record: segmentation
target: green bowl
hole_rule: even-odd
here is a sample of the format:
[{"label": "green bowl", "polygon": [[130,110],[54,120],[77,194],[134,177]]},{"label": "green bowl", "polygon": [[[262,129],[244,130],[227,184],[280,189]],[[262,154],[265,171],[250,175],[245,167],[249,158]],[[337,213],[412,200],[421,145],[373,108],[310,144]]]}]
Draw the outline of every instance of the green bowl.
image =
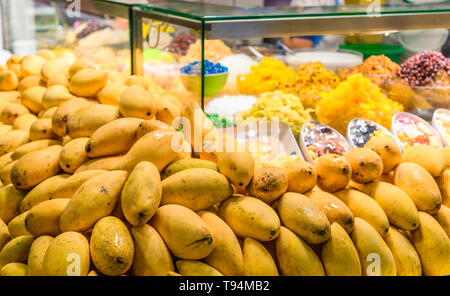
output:
[{"label": "green bowl", "polygon": [[393,62],[399,63],[401,55],[405,50],[402,46],[387,44],[382,44],[360,43],[354,44],[341,44],[340,47],[341,49],[345,49],[357,51],[363,53],[364,60],[373,55],[384,55],[390,58]]},{"label": "green bowl", "polygon": [[[204,96],[207,97],[214,97],[224,88],[227,81],[228,75],[228,71],[223,73],[213,74],[209,74],[204,76],[204,85],[205,83]],[[180,74],[181,80],[186,89],[194,93],[200,97],[201,95],[201,76],[199,75]]]}]

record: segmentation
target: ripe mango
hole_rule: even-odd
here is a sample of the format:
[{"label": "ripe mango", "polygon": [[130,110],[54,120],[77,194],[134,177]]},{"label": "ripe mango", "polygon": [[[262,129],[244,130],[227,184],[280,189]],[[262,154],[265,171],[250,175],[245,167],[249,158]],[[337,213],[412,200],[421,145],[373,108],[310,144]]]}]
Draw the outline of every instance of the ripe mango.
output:
[{"label": "ripe mango", "polygon": [[385,241],[389,247],[394,257],[396,265],[397,275],[400,276],[422,276],[422,270],[420,260],[418,255],[416,251],[410,241],[405,236],[395,229],[396,228],[391,227],[385,238]]},{"label": "ripe mango", "polygon": [[397,273],[394,257],[388,246],[376,230],[369,223],[356,216],[355,221],[354,229],[351,235],[351,238],[359,254],[363,275],[380,276],[395,276]]},{"label": "ripe mango", "polygon": [[304,195],[292,192],[287,192],[279,199],[277,207],[278,213],[284,226],[298,235],[305,241],[310,244],[317,244],[322,243],[328,240],[330,236],[330,223],[326,215],[316,203]]},{"label": "ripe mango", "polygon": [[162,190],[162,186],[159,172],[156,166],[149,162],[144,161],[137,164],[125,184],[121,196],[121,205],[125,217],[129,223],[135,226],[143,225],[148,222],[155,213],[161,202]]},{"label": "ripe mango", "polygon": [[300,238],[288,229],[282,226],[280,230],[280,234],[276,240],[276,253],[279,268],[283,276],[324,276],[325,274],[322,264],[319,258],[310,246],[309,246]]},{"label": "ripe mango", "polygon": [[155,214],[149,222],[160,234],[171,253],[177,257],[184,259],[191,259],[193,260],[205,258],[211,253],[213,246],[213,239],[209,230],[205,222],[193,211],[183,206],[170,204],[159,207]]},{"label": "ripe mango", "polygon": [[274,260],[271,255],[262,244],[255,240],[251,238],[245,238],[243,247],[244,265],[244,276],[279,276],[278,270]]},{"label": "ripe mango", "polygon": [[423,274],[427,276],[437,276],[450,274],[450,239],[444,230],[432,216],[424,212],[419,212],[420,226],[412,232],[412,243],[419,255],[422,266]]},{"label": "ripe mango", "polygon": [[240,276],[244,275],[244,260],[242,251],[237,238],[230,227],[219,217],[214,213],[207,211],[200,211],[198,214],[206,224],[211,234],[213,241],[213,248],[211,252],[203,261],[221,273],[226,276]]},{"label": "ripe mango", "polygon": [[394,181],[395,185],[407,193],[414,202],[418,210],[433,214],[437,213],[442,203],[442,197],[438,186],[432,175],[425,169],[415,163],[407,162],[403,162],[396,168]]},{"label": "ripe mango", "polygon": [[262,241],[269,241],[277,238],[280,230],[280,220],[277,214],[270,206],[258,199],[246,196],[233,196],[221,203],[219,211],[220,216],[230,227],[235,233],[237,235],[243,238],[246,237],[250,237]]},{"label": "ripe mango", "polygon": [[90,179],[80,186],[78,190],[73,195],[69,203],[62,214],[60,220],[60,227],[62,231],[84,231],[88,230],[100,219],[111,214],[116,205],[125,182],[127,178],[127,172],[123,171],[112,171],[103,173]]},{"label": "ripe mango", "polygon": [[43,262],[45,254],[47,250],[54,238],[48,235],[44,235],[35,239],[32,244],[29,253],[27,264],[27,276],[43,276]]}]

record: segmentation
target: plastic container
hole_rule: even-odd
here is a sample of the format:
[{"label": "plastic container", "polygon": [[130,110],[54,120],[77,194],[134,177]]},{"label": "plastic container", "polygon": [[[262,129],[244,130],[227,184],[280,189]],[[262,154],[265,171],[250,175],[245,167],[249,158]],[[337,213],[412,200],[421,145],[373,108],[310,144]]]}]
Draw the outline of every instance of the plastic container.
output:
[{"label": "plastic container", "polygon": [[359,52],[347,50],[332,51],[314,50],[302,50],[300,51],[296,51],[291,54],[286,54],[286,64],[292,68],[295,69],[302,65],[310,62],[314,62],[318,61],[322,63],[328,70],[336,72],[339,68],[344,68],[355,67],[363,62],[363,55]]},{"label": "plastic container", "polygon": [[373,55],[384,55],[390,58],[393,62],[399,63],[401,55],[406,49],[401,46],[388,44],[366,43],[357,43],[355,44],[341,44],[339,48],[343,49],[356,51],[362,53],[364,60]]},{"label": "plastic container", "polygon": [[349,122],[347,129],[346,137],[349,143],[352,148],[360,148],[364,147],[367,142],[374,137],[383,135],[384,136],[390,136],[396,141],[398,146],[401,147],[401,144],[394,136],[390,131],[381,125],[373,121],[361,118],[355,118]]},{"label": "plastic container", "polygon": [[344,136],[342,136],[339,132],[327,125],[314,121],[309,121],[304,124],[302,128],[299,140],[300,148],[306,160],[312,163],[319,157],[324,154],[333,153],[343,155],[352,149]]},{"label": "plastic container", "polygon": [[432,125],[438,132],[445,146],[448,146],[450,142],[450,110],[448,109],[436,109],[434,113],[433,114],[432,121]]},{"label": "plastic container", "polygon": [[430,145],[435,147],[439,149],[443,148],[443,144],[441,138],[439,134],[428,122],[421,118],[410,113],[404,112],[397,113],[392,119],[391,131],[395,138],[400,144],[403,150],[406,151],[408,148],[419,145]]},{"label": "plastic container", "polygon": [[249,150],[253,155],[256,161],[257,166],[273,162],[277,162],[279,160],[297,158],[301,160],[304,160],[302,153],[290,128],[286,123],[279,121],[271,121],[273,122],[256,123],[243,126],[239,126],[217,129],[219,133],[224,133],[232,136],[239,142],[248,146]]}]

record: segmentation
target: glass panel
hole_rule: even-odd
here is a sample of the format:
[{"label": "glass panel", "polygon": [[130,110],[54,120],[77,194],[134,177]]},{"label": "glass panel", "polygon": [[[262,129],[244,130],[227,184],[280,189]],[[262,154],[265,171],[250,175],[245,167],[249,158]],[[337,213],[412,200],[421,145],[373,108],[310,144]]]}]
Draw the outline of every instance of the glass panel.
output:
[{"label": "glass panel", "polygon": [[[349,5],[310,7],[279,6],[275,7],[257,7],[249,8],[226,6],[211,4],[184,2],[186,1],[154,1],[147,0],[147,4],[139,4],[140,7],[159,12],[168,13],[194,19],[201,19],[207,21],[248,19],[269,18],[282,18],[299,17],[322,16],[365,15],[369,12],[367,5]],[[416,4],[412,3],[390,4],[381,5],[379,8],[379,14],[407,13],[438,12],[446,12],[450,11],[450,2],[446,1],[440,3]]]},{"label": "glass panel", "polygon": [[68,51],[80,58],[84,58],[96,64],[103,69],[130,73],[130,46],[128,14],[130,4],[122,3],[118,5],[111,2],[82,0],[78,1],[52,0],[23,0],[19,1],[5,0],[5,7],[7,35],[5,47],[15,53],[25,55],[34,53],[41,49],[51,49],[57,54],[64,51]]},{"label": "glass panel", "polygon": [[145,17],[142,20],[143,42],[142,47],[143,51],[144,75],[148,77],[154,83],[153,92],[165,95],[175,96],[184,103],[191,99],[196,99],[201,105],[202,91],[201,58],[202,52],[201,32],[180,26],[150,19]]}]

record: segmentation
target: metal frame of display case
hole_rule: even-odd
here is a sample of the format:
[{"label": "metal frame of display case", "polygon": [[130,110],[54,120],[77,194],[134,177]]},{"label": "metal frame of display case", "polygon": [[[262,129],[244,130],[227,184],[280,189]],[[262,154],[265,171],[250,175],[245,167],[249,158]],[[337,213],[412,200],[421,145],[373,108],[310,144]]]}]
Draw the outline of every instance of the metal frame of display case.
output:
[{"label": "metal frame of display case", "polygon": [[[130,20],[131,11],[132,5],[132,1],[115,1],[93,0],[89,0],[91,7],[88,7],[81,5],[81,13],[83,13],[100,16],[103,15],[109,15],[117,17],[125,18]],[[8,41],[9,35],[8,31],[9,29],[7,9],[8,7],[7,2],[13,0],[0,0],[0,12],[2,15],[2,28],[3,44],[6,45],[10,44],[9,39]],[[71,2],[64,0],[51,0],[48,2],[55,4],[60,4],[66,6],[70,5]],[[6,49],[11,50],[11,47]],[[130,30],[130,37],[132,35]],[[131,29],[131,21],[130,23],[130,27]],[[130,43],[130,49],[131,47],[131,41]]]},{"label": "metal frame of display case", "polygon": [[[132,59],[134,74],[143,74],[142,46],[143,42],[142,31],[142,19],[146,18],[180,26],[199,31],[203,39],[239,39],[265,37],[274,37],[304,35],[309,35],[371,33],[404,30],[443,28],[450,28],[450,1],[442,3],[427,4],[415,6],[412,10],[409,5],[389,6],[382,6],[379,12],[369,13],[366,6],[351,5],[338,7],[312,8],[306,8],[297,11],[293,9],[287,10],[285,14],[270,14],[271,10],[267,10],[268,15],[263,8],[255,9],[242,9],[235,15],[201,15],[190,14],[183,9],[173,10],[158,6],[158,2],[144,5],[140,4],[133,6],[131,16],[133,24],[133,55]],[[202,6],[204,11],[213,5],[198,3],[185,4]]]}]

